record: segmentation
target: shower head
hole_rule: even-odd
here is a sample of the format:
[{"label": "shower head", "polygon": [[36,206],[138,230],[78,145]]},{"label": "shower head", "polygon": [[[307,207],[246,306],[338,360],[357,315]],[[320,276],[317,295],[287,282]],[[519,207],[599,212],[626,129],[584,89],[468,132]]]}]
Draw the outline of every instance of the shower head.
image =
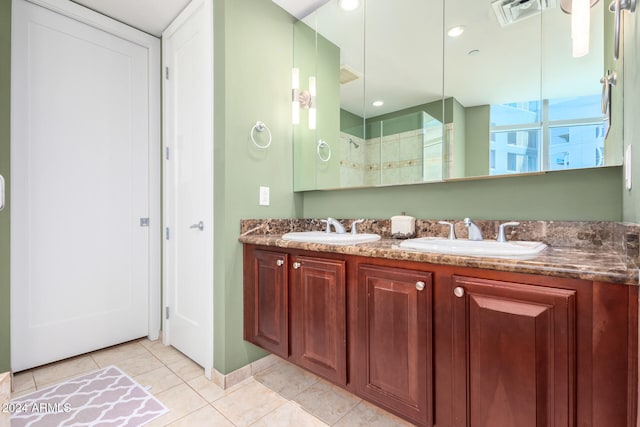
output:
[{"label": "shower head", "polygon": [[359,144],[358,144],[351,138],[349,138],[348,142],[353,145],[356,149],[359,148]]}]

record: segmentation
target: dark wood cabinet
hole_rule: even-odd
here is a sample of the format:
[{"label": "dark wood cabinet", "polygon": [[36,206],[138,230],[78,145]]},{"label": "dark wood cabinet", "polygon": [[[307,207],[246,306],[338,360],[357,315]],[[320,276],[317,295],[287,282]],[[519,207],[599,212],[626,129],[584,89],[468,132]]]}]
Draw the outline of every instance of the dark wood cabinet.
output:
[{"label": "dark wood cabinet", "polygon": [[432,357],[432,331],[431,327],[432,311],[432,273],[395,268],[361,265],[358,270],[356,344],[356,357],[358,361],[356,380],[356,391],[363,397],[397,413],[420,425],[432,425]]},{"label": "dark wood cabinet", "polygon": [[244,250],[244,339],[311,371],[418,426],[459,427],[617,426],[636,427],[638,398],[638,287],[585,280],[473,268],[246,244]]},{"label": "dark wood cabinet", "polygon": [[291,355],[294,362],[323,377],[339,384],[345,385],[347,381],[346,354],[346,302],[345,261],[302,256],[292,257],[292,271],[290,281],[291,303],[290,307],[291,325]]},{"label": "dark wood cabinet", "polygon": [[453,301],[453,386],[455,425],[475,427],[498,426],[513,427],[576,426],[576,291],[474,278],[453,276],[451,294]]},{"label": "dark wood cabinet", "polygon": [[[272,353],[287,358],[289,353],[288,290],[288,255],[284,253],[259,250],[252,251],[244,267],[245,282],[244,287],[244,338]],[[245,257],[247,252],[245,247]]]}]

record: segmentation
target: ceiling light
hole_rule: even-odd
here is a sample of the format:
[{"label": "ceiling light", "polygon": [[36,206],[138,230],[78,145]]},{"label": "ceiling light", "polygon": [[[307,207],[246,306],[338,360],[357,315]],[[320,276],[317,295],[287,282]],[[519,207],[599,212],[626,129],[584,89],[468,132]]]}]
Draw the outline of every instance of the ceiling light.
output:
[{"label": "ceiling light", "polygon": [[375,100],[377,101],[372,102],[372,105],[375,107],[379,107],[383,105],[384,105],[384,101],[380,100]]},{"label": "ceiling light", "polygon": [[355,10],[359,5],[359,0],[338,0],[338,3],[340,7],[344,10],[349,11]]},{"label": "ceiling light", "polygon": [[465,27],[463,26],[456,26],[451,28],[450,28],[447,33],[448,36],[454,38],[460,36],[464,31]]}]

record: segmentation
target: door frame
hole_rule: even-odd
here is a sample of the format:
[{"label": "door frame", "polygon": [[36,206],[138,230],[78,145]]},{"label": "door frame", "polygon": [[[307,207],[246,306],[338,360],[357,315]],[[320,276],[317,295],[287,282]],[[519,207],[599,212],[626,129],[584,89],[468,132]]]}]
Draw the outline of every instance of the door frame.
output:
[{"label": "door frame", "polygon": [[[168,94],[168,84],[165,72],[167,66],[168,50],[168,43],[164,43],[164,38],[173,35],[199,8],[203,6],[208,18],[206,31],[207,37],[206,47],[210,79],[202,83],[202,90],[207,94],[211,120],[208,131],[213,166],[214,146],[214,118],[213,114],[214,94],[213,72],[214,68],[214,35],[213,0],[192,0],[162,33],[162,91],[164,95],[162,99],[162,130],[163,163],[162,178],[163,185],[162,192],[163,231],[174,236],[176,228],[173,218],[170,191],[177,191],[172,185],[172,172],[168,164],[165,150],[170,149],[169,129],[171,100]],[[202,296],[208,300],[206,316],[209,320],[207,326],[208,341],[202,344],[207,346],[207,357],[208,363],[204,368],[205,375],[208,379],[212,379],[214,360],[214,292],[213,288],[214,280],[213,264],[214,246],[214,172],[212,167],[209,179],[211,191],[210,215],[211,223],[206,225],[211,232],[206,234],[211,252],[210,287],[207,295]],[[167,237],[165,233],[162,249],[162,303],[165,310],[172,305],[172,291],[176,285],[172,279],[170,266],[175,262],[165,244]],[[163,320],[162,337],[164,345],[171,345],[171,322],[164,311],[162,315]]]},{"label": "door frame", "polygon": [[[149,280],[148,291],[149,300],[148,333],[149,339],[154,340],[158,339],[161,327],[161,166],[160,109],[161,105],[160,80],[160,39],[68,0],[13,0],[13,2],[24,1],[37,5],[136,44],[147,50],[148,54],[147,71],[148,84],[149,126],[148,134],[149,142],[148,162],[149,168],[149,255],[148,276]],[[11,126],[11,140],[14,140],[14,126]],[[12,113],[11,124],[15,120]],[[12,83],[12,92],[15,90]]]}]

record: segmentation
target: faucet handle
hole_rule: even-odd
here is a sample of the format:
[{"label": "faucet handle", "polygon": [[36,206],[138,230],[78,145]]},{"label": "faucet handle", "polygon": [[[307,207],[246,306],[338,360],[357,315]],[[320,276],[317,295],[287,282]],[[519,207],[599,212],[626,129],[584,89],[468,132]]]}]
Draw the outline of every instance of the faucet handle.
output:
[{"label": "faucet handle", "polygon": [[499,242],[507,242],[506,234],[505,233],[505,228],[507,227],[511,227],[518,226],[521,224],[518,222],[506,222],[508,223],[504,223],[499,226],[499,232],[496,240]]},{"label": "faucet handle", "polygon": [[450,240],[455,240],[456,238],[454,226],[454,224],[450,222],[444,221],[438,221],[438,224],[444,225],[448,225],[450,228],[448,238]]},{"label": "faucet handle", "polygon": [[322,219],[319,221],[326,224],[326,228],[325,231],[326,233],[330,233],[331,232],[330,225],[330,221],[325,219]]},{"label": "faucet handle", "polygon": [[364,218],[362,218],[352,222],[351,227],[351,233],[352,235],[356,235],[357,233],[357,224],[360,224],[364,222]]}]

